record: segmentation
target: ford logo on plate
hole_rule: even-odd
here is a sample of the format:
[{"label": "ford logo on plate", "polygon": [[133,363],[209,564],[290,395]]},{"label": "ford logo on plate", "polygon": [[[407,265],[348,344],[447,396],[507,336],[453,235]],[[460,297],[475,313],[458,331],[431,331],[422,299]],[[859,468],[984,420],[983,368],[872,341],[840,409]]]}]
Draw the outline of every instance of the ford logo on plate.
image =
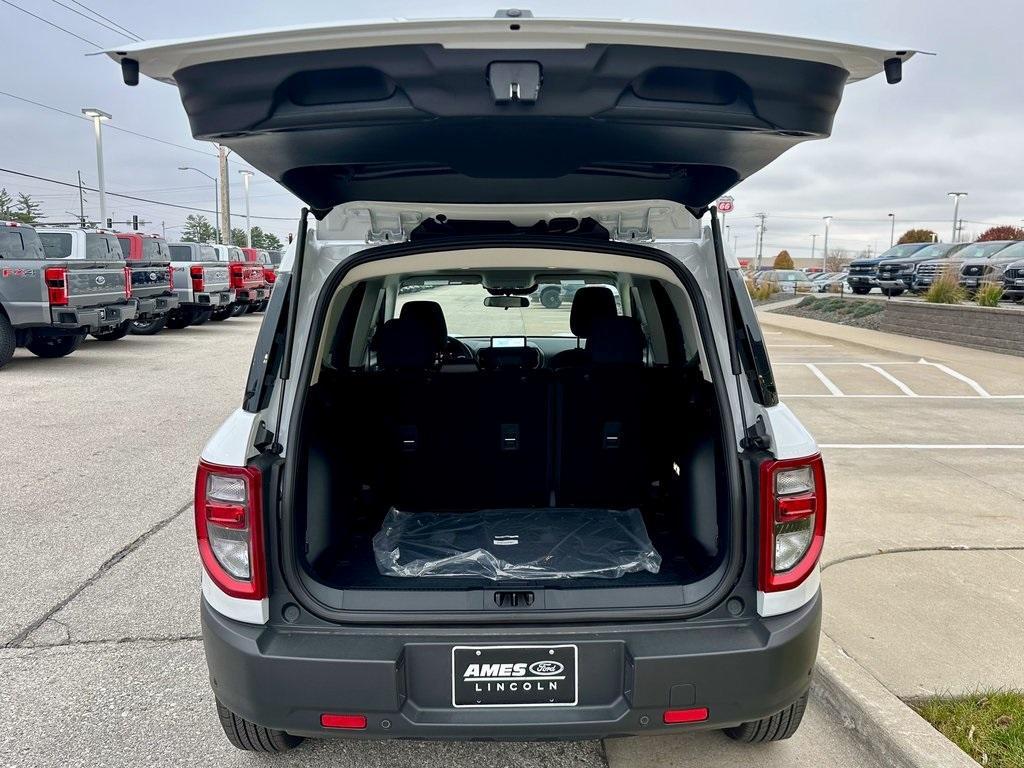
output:
[{"label": "ford logo on plate", "polygon": [[564,666],[561,662],[544,660],[536,662],[530,665],[529,669],[532,674],[540,676],[551,676],[560,674],[564,670]]},{"label": "ford logo on plate", "polygon": [[149,278],[151,281],[155,281],[159,278],[158,277],[156,272],[152,272],[150,273],[149,274]]},{"label": "ford logo on plate", "polygon": [[96,276],[95,279],[95,283],[98,285],[104,285],[106,282],[106,278],[103,276]]}]

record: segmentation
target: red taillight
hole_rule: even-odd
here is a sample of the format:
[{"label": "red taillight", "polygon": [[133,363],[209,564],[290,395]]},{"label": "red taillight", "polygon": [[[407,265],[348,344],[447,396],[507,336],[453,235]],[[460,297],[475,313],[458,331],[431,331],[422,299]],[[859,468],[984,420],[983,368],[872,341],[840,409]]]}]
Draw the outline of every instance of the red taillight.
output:
[{"label": "red taillight", "polygon": [[48,291],[49,304],[56,306],[66,306],[68,303],[68,293],[67,268],[63,266],[58,266],[54,267],[49,267],[44,270],[44,276]]},{"label": "red taillight", "polygon": [[774,592],[792,589],[800,585],[811,573],[816,566],[822,550],[826,525],[826,489],[823,463],[820,454],[809,457],[765,462],[760,469],[761,497],[761,544],[759,574],[759,589],[764,592]]},{"label": "red taillight", "polygon": [[244,288],[243,267],[240,262],[233,262],[229,264],[229,269],[231,280],[231,286],[237,289]]},{"label": "red taillight", "polygon": [[367,725],[367,718],[363,715],[354,715],[323,713],[320,719],[321,725],[326,728],[347,729],[365,729]]},{"label": "red taillight", "polygon": [[204,568],[217,587],[230,596],[245,599],[261,599],[266,597],[266,580],[262,525],[262,483],[260,470],[250,467],[229,467],[200,462],[197,474],[195,492],[195,518],[198,546]]},{"label": "red taillight", "polygon": [[707,720],[709,715],[709,710],[705,707],[696,708],[668,710],[664,712],[663,719],[664,723],[669,724],[678,724],[700,722]]},{"label": "red taillight", "polygon": [[132,299],[132,273],[131,268],[126,266],[124,269],[125,283],[125,295],[127,299]]},{"label": "red taillight", "polygon": [[205,278],[204,267],[197,265],[190,266],[190,275],[192,283],[192,288],[194,292],[201,293],[205,291]]},{"label": "red taillight", "polygon": [[265,270],[265,277],[268,283],[274,284],[276,281],[277,276],[275,271],[269,270]]}]

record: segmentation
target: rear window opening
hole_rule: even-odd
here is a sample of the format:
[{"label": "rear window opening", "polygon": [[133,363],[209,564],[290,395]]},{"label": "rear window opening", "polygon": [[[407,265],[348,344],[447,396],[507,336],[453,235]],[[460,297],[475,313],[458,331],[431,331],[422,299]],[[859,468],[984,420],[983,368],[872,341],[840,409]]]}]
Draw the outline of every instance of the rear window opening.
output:
[{"label": "rear window opening", "polygon": [[593,255],[564,252],[557,267],[512,269],[466,264],[454,272],[441,269],[391,272],[403,262],[420,265],[431,255],[380,261],[354,269],[327,305],[318,354],[295,442],[291,520],[299,576],[306,590],[322,605],[343,611],[436,613],[681,608],[705,598],[720,584],[730,549],[730,498],[723,449],[723,419],[688,293],[668,269],[636,259],[599,259],[633,267],[630,271],[585,269]]}]

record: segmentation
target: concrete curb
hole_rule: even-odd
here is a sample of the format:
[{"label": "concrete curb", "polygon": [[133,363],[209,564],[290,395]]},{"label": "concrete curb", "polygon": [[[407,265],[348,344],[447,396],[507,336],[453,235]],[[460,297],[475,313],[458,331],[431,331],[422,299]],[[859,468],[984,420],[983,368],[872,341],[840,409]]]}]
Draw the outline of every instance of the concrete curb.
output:
[{"label": "concrete curb", "polygon": [[878,758],[883,765],[899,768],[978,768],[978,764],[887,689],[827,635],[822,632],[812,696],[845,727],[851,730]]}]

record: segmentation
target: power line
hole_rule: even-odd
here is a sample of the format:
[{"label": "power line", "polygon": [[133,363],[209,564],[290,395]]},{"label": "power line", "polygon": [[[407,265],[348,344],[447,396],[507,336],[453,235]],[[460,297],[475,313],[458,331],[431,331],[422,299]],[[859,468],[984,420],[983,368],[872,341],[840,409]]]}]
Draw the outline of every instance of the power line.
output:
[{"label": "power line", "polygon": [[[111,124],[107,123],[104,130],[113,130],[139,137],[177,148],[211,157],[217,157],[214,153],[204,151],[200,149],[179,144]],[[91,122],[88,118],[63,109],[8,92],[0,90],[0,94],[16,100],[42,108],[70,117]],[[0,0],[1,3],[8,0]]]},{"label": "power line", "polygon": [[40,21],[98,49],[102,49],[102,46],[71,31],[51,21],[7,0],[0,0],[1,2],[34,18]]},{"label": "power line", "polygon": [[[139,202],[202,213],[215,214],[212,210],[134,196],[106,191],[107,196]],[[78,184],[67,182],[4,168],[0,168],[0,173],[5,173],[21,177],[33,179],[67,187],[79,188]],[[279,217],[254,215],[250,218],[279,221],[295,221],[289,217]],[[83,186],[82,189],[93,192],[99,192],[96,188]]]},{"label": "power line", "polygon": [[141,41],[143,38],[122,25],[103,15],[82,3],[77,0],[70,0],[76,5],[88,11],[97,17],[117,27],[130,36],[136,38]]},{"label": "power line", "polygon": [[53,3],[87,20],[121,36],[128,37],[134,42],[140,42],[134,35],[130,35],[125,32],[99,20],[65,4],[59,0],[52,0]]}]

